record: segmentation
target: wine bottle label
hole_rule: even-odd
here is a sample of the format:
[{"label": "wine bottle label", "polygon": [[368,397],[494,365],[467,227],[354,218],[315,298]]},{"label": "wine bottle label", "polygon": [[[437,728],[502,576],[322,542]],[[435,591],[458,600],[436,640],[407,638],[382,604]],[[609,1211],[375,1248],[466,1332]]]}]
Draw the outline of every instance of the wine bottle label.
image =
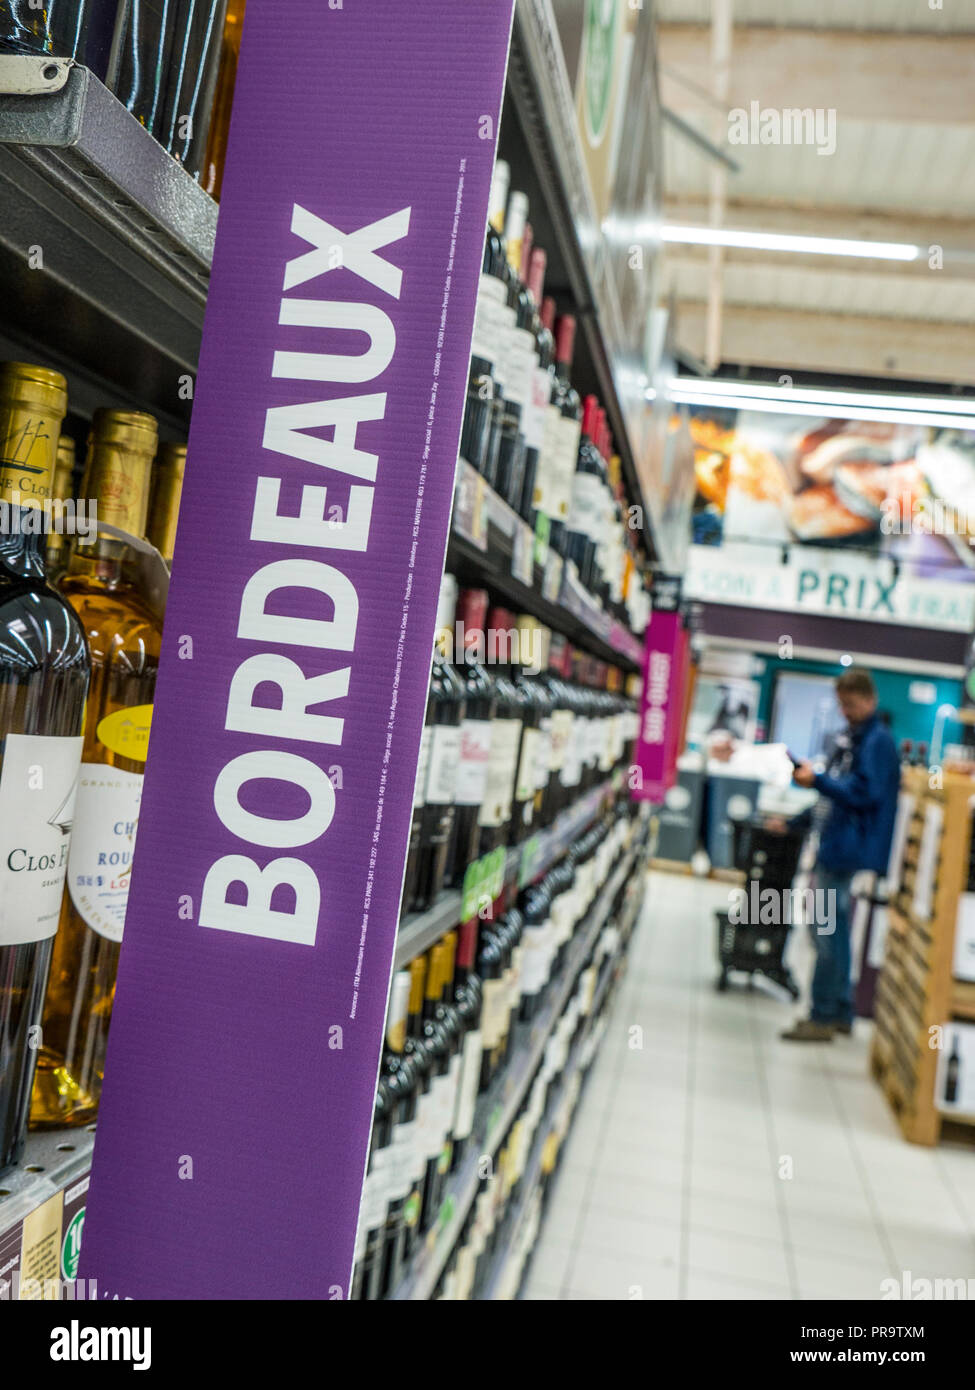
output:
[{"label": "wine bottle label", "polygon": [[413,1158],[411,1146],[413,1138],[408,1125],[399,1124],[394,1127],[392,1141],[389,1147],[390,1157],[389,1184],[389,1202],[405,1201],[412,1187],[413,1181],[412,1162]]},{"label": "wine bottle label", "polygon": [[573,720],[572,736],[567,743],[561,774],[561,784],[568,788],[577,787],[581,779],[584,757],[587,721],[581,716],[575,716]]},{"label": "wine bottle label", "polygon": [[[556,465],[562,416],[557,406],[549,403],[545,409],[544,435],[537,467],[533,497],[533,505],[550,516],[556,515],[556,498],[554,490],[556,482]],[[551,391],[551,376],[543,368],[538,375],[547,378]]]},{"label": "wine bottle label", "polygon": [[588,721],[587,735],[586,762],[587,767],[592,768],[596,766],[602,738],[601,719],[593,718]]},{"label": "wine bottle label", "polygon": [[507,359],[506,364],[506,398],[521,408],[523,420],[532,399],[531,376],[534,364],[534,344],[531,334],[516,326],[515,310],[505,305]]},{"label": "wine bottle label", "polygon": [[503,281],[497,277],[483,273],[479,276],[478,297],[482,297],[489,302],[498,307],[506,307],[506,289]]},{"label": "wine bottle label", "polygon": [[461,741],[460,727],[456,726],[436,725],[432,730],[424,800],[427,806],[452,805],[455,798]]},{"label": "wine bottle label", "polygon": [[[479,285],[475,314],[472,347],[472,356],[477,356],[489,362],[493,368],[498,359],[499,341],[499,321],[495,311],[496,302],[486,295],[481,285]],[[494,278],[482,275],[481,281],[492,280],[495,284],[499,283]]]},{"label": "wine bottle label", "polygon": [[510,964],[503,971],[501,979],[501,990],[499,996],[499,1004],[500,1022],[498,1026],[498,1043],[502,1042],[506,1039],[511,1027],[513,990],[512,969]]},{"label": "wine bottle label", "polygon": [[576,472],[573,479],[570,510],[567,524],[569,531],[580,532],[594,542],[599,542],[601,534],[602,485],[597,475],[581,472]]},{"label": "wine bottle label", "polygon": [[392,1154],[391,1145],[373,1150],[360,1204],[360,1227],[366,1235],[377,1228],[385,1221],[388,1204],[388,1183]]},{"label": "wine bottle label", "polygon": [[491,750],[492,725],[490,720],[478,720],[464,719],[460,729],[460,752],[455,802],[459,805],[481,805],[485,799]]},{"label": "wine bottle label", "polygon": [[540,450],[544,439],[545,425],[545,413],[548,403],[548,396],[542,397],[539,379],[539,360],[533,335],[525,330],[519,330],[524,336],[519,340],[524,368],[527,375],[525,386],[527,397],[524,409],[526,448]]},{"label": "wine bottle label", "polygon": [[414,792],[413,805],[414,809],[421,808],[424,804],[424,799],[429,761],[432,731],[431,726],[425,725],[422,731],[418,757],[417,772]]},{"label": "wine bottle label", "polygon": [[435,1105],[434,1088],[435,1078],[431,1080],[429,1089],[420,1096],[417,1107],[417,1139],[418,1149],[424,1168],[429,1157],[433,1144],[433,1117]]},{"label": "wine bottle label", "polygon": [[520,942],[512,949],[512,972],[515,1007],[520,1003],[522,992],[522,963],[523,951]]},{"label": "wine bottle label", "polygon": [[103,937],[117,943],[122,939],[143,783],[142,775],[122,771],[104,764],[82,763],[75,810],[75,822],[68,858],[67,884],[71,902],[86,924]]},{"label": "wine bottle label", "polygon": [[539,736],[536,744],[535,783],[536,790],[541,791],[547,786],[550,774],[550,768],[552,737],[552,721],[551,716],[545,716],[542,721],[538,732]]},{"label": "wine bottle label", "polygon": [[608,717],[601,721],[600,740],[597,752],[597,765],[599,770],[603,772],[609,772],[613,765],[614,726],[612,718]]},{"label": "wine bottle label", "polygon": [[567,938],[566,913],[566,894],[560,894],[552,899],[550,920],[553,939],[556,946],[560,945]]},{"label": "wine bottle label", "polygon": [[530,996],[537,994],[544,986],[548,979],[550,959],[549,940],[549,921],[524,930],[522,940],[522,959],[521,982],[522,994]]},{"label": "wine bottle label", "polygon": [[453,1123],[453,1132],[455,1140],[465,1140],[472,1132],[478,1092],[482,1053],[482,1034],[480,1029],[475,1028],[468,1031],[464,1039],[460,1078],[457,1095],[457,1106]]},{"label": "wine bottle label", "polygon": [[538,729],[524,727],[515,790],[515,801],[522,802],[533,796],[536,788],[535,773],[537,747],[540,736]]},{"label": "wine bottle label", "polygon": [[515,331],[516,317],[515,310],[504,301],[497,306],[499,341],[498,361],[503,387],[503,395],[505,399],[514,402],[518,388],[514,348],[515,344],[513,336]]},{"label": "wine bottle label", "polygon": [[477,823],[483,828],[497,828],[507,823],[511,816],[512,798],[522,725],[519,719],[497,719],[492,722],[490,755],[484,797]]},{"label": "wine bottle label", "polygon": [[506,1014],[505,985],[503,978],[483,981],[481,1030],[483,1050],[490,1051],[496,1046],[502,1034],[502,1029]]},{"label": "wine bottle label", "polygon": [[555,495],[556,510],[552,512],[553,517],[564,522],[568,521],[581,433],[581,425],[579,421],[560,415],[559,428],[557,438],[558,447],[554,452],[552,475],[552,484]]},{"label": "wine bottle label", "polygon": [[48,939],[56,934],[67,867],[83,742],[83,737],[9,734],[4,738],[0,768],[0,948]]},{"label": "wine bottle label", "polygon": [[427,1135],[429,1143],[426,1157],[438,1159],[443,1146],[444,1136],[445,1089],[447,1082],[447,1075],[436,1075],[432,1078],[431,1085],[430,1128]]},{"label": "wine bottle label", "polygon": [[414,1114],[414,1118],[408,1122],[403,1122],[397,1127],[402,1133],[402,1141],[412,1185],[416,1187],[423,1177],[425,1166],[425,1153],[423,1148],[421,1131],[417,1110]]},{"label": "wine bottle label", "polygon": [[572,732],[573,716],[570,711],[563,709],[555,709],[551,717],[551,738],[549,752],[549,770],[551,774],[560,773],[564,765]]}]

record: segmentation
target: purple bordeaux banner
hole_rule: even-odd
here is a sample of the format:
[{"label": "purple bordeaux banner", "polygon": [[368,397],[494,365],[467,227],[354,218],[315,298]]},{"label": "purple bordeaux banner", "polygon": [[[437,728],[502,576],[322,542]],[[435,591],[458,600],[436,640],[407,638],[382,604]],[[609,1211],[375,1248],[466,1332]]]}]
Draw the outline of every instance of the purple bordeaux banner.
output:
[{"label": "purple bordeaux banner", "polygon": [[682,670],[683,627],[680,612],[654,611],[646,635],[641,703],[641,722],[635,757],[641,775],[639,788],[633,791],[634,799],[660,802],[673,783],[677,752],[676,741],[680,716],[683,685]]},{"label": "purple bordeaux banner", "polygon": [[80,1267],[108,1298],[347,1298],[365,1165],[463,407],[513,1],[288,0],[249,0],[199,372],[164,644]]}]

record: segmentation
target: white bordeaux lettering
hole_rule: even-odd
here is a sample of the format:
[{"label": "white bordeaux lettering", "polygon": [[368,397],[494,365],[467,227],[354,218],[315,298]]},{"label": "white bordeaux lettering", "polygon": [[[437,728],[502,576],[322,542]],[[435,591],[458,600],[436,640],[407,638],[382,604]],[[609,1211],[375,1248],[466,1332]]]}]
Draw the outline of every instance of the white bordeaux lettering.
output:
[{"label": "white bordeaux lettering", "polygon": [[[302,484],[297,514],[281,510],[281,489],[287,475],[256,478],[250,541],[349,553],[367,551],[379,457],[358,446],[359,429],[386,416],[386,394],[342,394],[267,409],[262,447],[297,463],[325,470],[325,478]],[[288,296],[288,291],[335,272],[356,276],[388,300],[400,299],[403,274],[380,252],[409,233],[410,207],[349,234],[295,204],[290,231],[311,247],[286,262],[279,324],[307,329],[310,334],[349,332],[362,351],[346,355],[313,351],[275,351],[270,374],[275,378],[347,386],[376,381],[393,360],[397,341],[393,321],[382,305]],[[216,778],[212,799],[223,826],[246,844],[262,849],[293,849],[315,843],[328,829],[336,812],[335,791],[324,767],[310,755],[258,746],[229,760]],[[355,654],[359,595],[339,564],[291,557],[271,560],[253,572],[241,594],[237,635],[240,641]],[[292,657],[263,650],[241,660],[230,681],[224,729],[265,739],[334,746],[343,743],[344,719],[334,706],[349,695],[350,664],[309,675]],[[205,876],[199,918],[201,926],[307,945],[315,944],[321,901],[320,877],[305,859],[283,855],[263,863],[242,853],[216,859]],[[290,819],[269,818],[241,806],[241,788],[253,780],[277,781],[303,793],[304,810]],[[281,590],[303,590],[322,597],[323,617],[298,616],[270,608],[272,597]],[[342,525],[328,516],[328,474],[343,480],[347,494]],[[254,704],[255,692],[267,683],[276,688],[276,705]],[[329,428],[330,439],[305,432]]]}]

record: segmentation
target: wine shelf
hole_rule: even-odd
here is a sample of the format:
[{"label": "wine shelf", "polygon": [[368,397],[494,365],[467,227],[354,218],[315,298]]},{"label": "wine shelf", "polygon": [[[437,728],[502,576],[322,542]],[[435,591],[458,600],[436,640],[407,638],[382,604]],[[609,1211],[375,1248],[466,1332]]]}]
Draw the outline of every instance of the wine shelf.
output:
[{"label": "wine shelf", "polygon": [[[546,872],[596,818],[604,801],[619,785],[619,778],[606,780],[558,816],[552,825],[527,842],[508,851],[505,868],[505,882],[521,886]],[[444,892],[428,911],[407,915],[400,924],[396,942],[394,968],[400,969],[437,942],[461,920],[462,897],[459,890]]]},{"label": "wine shelf", "polygon": [[[931,1030],[946,1025],[952,1017],[975,1020],[975,984],[953,979],[953,952],[959,899],[967,884],[971,830],[972,779],[957,773],[945,773],[941,788],[930,788],[927,769],[910,767],[902,774],[901,799],[907,802],[910,819],[894,877],[884,962],[878,978],[875,1005],[876,1027],[870,1055],[871,1068],[909,1141],[930,1146],[938,1142],[944,1121],[975,1125],[975,1117],[939,1108],[935,1093],[938,1077],[937,1050],[930,1046]],[[937,816],[938,834],[929,839],[925,828],[933,811]],[[918,904],[915,889],[926,880],[930,886]]]},{"label": "wine shelf", "polygon": [[[501,1249],[495,1255],[481,1301],[497,1301],[503,1290],[508,1262],[518,1242],[519,1233],[530,1209],[532,1199],[541,1179],[544,1148],[555,1116],[566,1095],[574,1077],[581,1069],[581,1055],[589,1034],[588,1026],[582,1037],[577,1040],[567,1061],[557,1094],[553,1097],[540,1124],[521,1180],[522,1186],[517,1207]],[[605,967],[590,1012],[595,1016],[617,963],[615,956]]]},{"label": "wine shelf", "polygon": [[641,640],[603,610],[580,583],[571,564],[567,565],[553,552],[549,552],[544,566],[533,562],[534,537],[530,527],[504,502],[466,460],[459,459],[446,566],[464,582],[483,584],[500,594],[518,609],[531,615],[604,660],[639,669],[644,648]]},{"label": "wine shelf", "polygon": [[[604,965],[590,1005],[588,1022],[583,1036],[576,1041],[566,1065],[562,1083],[539,1128],[522,1180],[522,1188],[517,1209],[511,1222],[508,1238],[496,1256],[489,1274],[482,1301],[495,1301],[503,1292],[507,1265],[512,1249],[516,1246],[521,1227],[529,1212],[532,1197],[542,1175],[543,1150],[554,1120],[572,1082],[573,1075],[583,1067],[582,1054],[587,1044],[593,1023],[598,1018],[604,998],[625,957],[628,947],[625,943]],[[624,938],[628,935],[642,906],[643,892],[636,894],[622,931]]]},{"label": "wine shelf", "polygon": [[62,89],[35,96],[13,95],[0,58],[0,294],[5,309],[0,347],[22,358],[27,351],[67,373],[73,410],[85,413],[107,400],[127,396],[129,404],[151,409],[177,431],[184,431],[191,402],[180,403],[179,375],[195,372],[216,229],[217,205],[88,69],[74,64]]},{"label": "wine shelf", "polygon": [[530,1024],[518,1025],[512,1059],[505,1072],[479,1101],[467,1159],[449,1183],[442,1207],[443,1215],[434,1239],[422,1248],[403,1280],[390,1296],[393,1301],[426,1301],[431,1297],[480,1187],[477,1169],[479,1159],[494,1154],[525,1100],[550,1036],[569,999],[581,969],[607,919],[614,897],[636,863],[637,855],[631,849],[622,858],[593,904],[586,930],[575,943],[570,960],[539,1016]]},{"label": "wine shelf", "polygon": [[649,383],[625,334],[620,299],[607,252],[607,240],[596,211],[579,137],[574,96],[551,0],[517,0],[508,73],[508,88],[537,184],[541,192],[554,241],[550,248],[558,253],[573,296],[598,386],[616,441],[631,502],[647,506],[647,550],[655,556],[653,498],[644,499],[637,464],[633,425],[643,414],[645,388]]},{"label": "wine shelf", "polygon": [[65,1209],[70,1201],[75,1205],[86,1184],[94,1143],[94,1136],[93,1129],[61,1130],[29,1134],[24,1156],[20,1162],[0,1177],[0,1301],[11,1296],[10,1286],[11,1272],[21,1268],[22,1229],[25,1218],[46,1202],[63,1194],[60,1208]]}]

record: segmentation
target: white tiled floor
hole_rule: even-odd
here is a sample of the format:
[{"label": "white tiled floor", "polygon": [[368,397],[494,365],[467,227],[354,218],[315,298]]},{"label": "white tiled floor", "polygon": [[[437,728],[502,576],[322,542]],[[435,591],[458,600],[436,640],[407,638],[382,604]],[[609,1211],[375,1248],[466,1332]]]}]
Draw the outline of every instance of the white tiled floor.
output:
[{"label": "white tiled floor", "polygon": [[[735,984],[724,995],[716,992],[714,908],[728,905],[728,885],[686,877],[651,875],[644,916],[632,944],[629,968],[612,1004],[610,1025],[577,1112],[523,1294],[527,1299],[880,1299],[885,1278],[975,1279],[975,1146],[943,1144],[933,1150],[906,1144],[868,1068],[869,1023],[857,1022],[854,1037],[822,1045],[783,1044],[777,1033],[802,1011],[768,986]],[[798,936],[790,945],[791,964],[800,982],[810,977],[809,945]]]}]

